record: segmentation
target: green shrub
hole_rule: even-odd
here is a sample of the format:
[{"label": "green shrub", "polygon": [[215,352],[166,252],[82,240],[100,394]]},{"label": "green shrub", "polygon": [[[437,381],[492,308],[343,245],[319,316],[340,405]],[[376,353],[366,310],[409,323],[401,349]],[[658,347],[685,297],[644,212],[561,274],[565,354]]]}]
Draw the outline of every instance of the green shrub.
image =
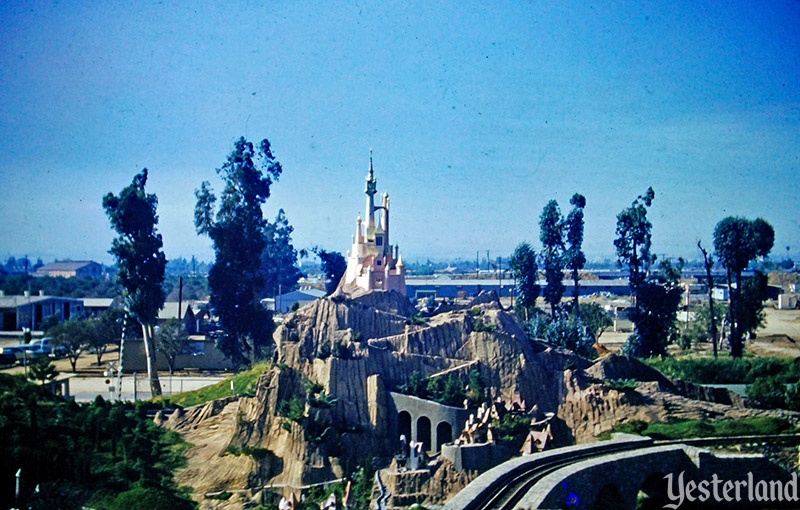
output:
[{"label": "green shrub", "polygon": [[304,401],[297,397],[293,397],[290,401],[282,400],[278,407],[278,414],[291,421],[301,424],[305,416],[305,406]]},{"label": "green shrub", "polygon": [[503,440],[511,440],[522,435],[527,435],[530,429],[531,418],[523,414],[513,413],[507,413],[499,420],[492,420],[493,433],[499,438]]},{"label": "green shrub", "polygon": [[410,317],[406,319],[405,323],[408,325],[423,325],[427,324],[429,319],[422,316],[420,312],[417,313]]},{"label": "green shrub", "polygon": [[768,409],[783,408],[787,403],[786,396],[788,388],[782,376],[772,376],[758,379],[747,387],[746,392],[749,399],[759,407]]},{"label": "green shrub", "polygon": [[497,328],[496,324],[492,323],[484,323],[482,320],[478,319],[473,323],[473,331],[478,332],[494,332]]},{"label": "green shrub", "polygon": [[785,377],[788,382],[796,382],[800,377],[800,363],[796,359],[792,361],[776,358],[695,358],[679,359],[666,357],[664,358],[652,358],[644,361],[650,366],[669,376],[700,384],[750,384],[760,378],[781,375]]},{"label": "green shrub", "polygon": [[215,384],[197,390],[184,392],[169,396],[153,399],[157,402],[163,402],[172,405],[177,405],[183,407],[188,407],[205,403],[209,401],[231,396],[231,380],[233,380],[235,391],[237,395],[255,396],[258,382],[262,374],[270,368],[271,364],[266,362],[257,364],[252,368],[238,373],[231,378],[226,379]]},{"label": "green shrub", "polygon": [[621,391],[635,390],[637,387],[637,381],[633,379],[603,379],[603,385],[610,389]]},{"label": "green shrub", "polygon": [[324,342],[320,344],[320,345],[317,351],[317,358],[324,360],[331,356],[331,344],[328,342]]},{"label": "green shrub", "polygon": [[[667,423],[654,423],[650,424],[637,420],[616,425],[612,432],[620,432],[636,434],[647,436],[657,439],[677,440],[698,437],[714,437],[785,434],[795,432],[796,428],[785,419],[773,417],[756,417],[736,420],[725,420],[714,422],[698,420],[683,420]],[[609,433],[599,435],[600,439],[611,437]]]},{"label": "green shrub", "polygon": [[177,495],[159,488],[147,487],[137,487],[130,490],[120,493],[109,507],[109,510],[191,510],[195,508],[194,503]]},{"label": "green shrub", "polygon": [[333,344],[333,347],[331,353],[334,358],[343,359],[350,359],[352,355],[349,347],[342,342],[338,341]]}]

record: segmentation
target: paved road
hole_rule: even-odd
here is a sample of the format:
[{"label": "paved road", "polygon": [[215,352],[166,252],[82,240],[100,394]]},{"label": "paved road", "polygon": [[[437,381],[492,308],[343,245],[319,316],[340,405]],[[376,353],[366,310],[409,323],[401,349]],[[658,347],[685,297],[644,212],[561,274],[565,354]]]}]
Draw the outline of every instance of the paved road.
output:
[{"label": "paved road", "polygon": [[[69,391],[76,401],[82,402],[94,400],[97,395],[101,395],[107,399],[116,399],[117,378],[69,376]],[[172,377],[161,375],[160,379],[164,396],[194,390],[217,383],[226,378],[222,376],[176,376]],[[134,375],[124,375],[122,381],[122,400],[150,399],[149,383],[145,374],[137,374],[136,379],[136,389],[134,393]]]}]

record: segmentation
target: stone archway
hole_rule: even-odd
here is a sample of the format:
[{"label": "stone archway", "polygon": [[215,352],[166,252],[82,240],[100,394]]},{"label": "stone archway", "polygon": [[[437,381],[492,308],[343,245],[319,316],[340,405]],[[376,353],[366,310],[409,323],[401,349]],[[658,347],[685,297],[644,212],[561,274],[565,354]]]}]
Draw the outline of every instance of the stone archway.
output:
[{"label": "stone archway", "polygon": [[437,425],[436,432],[436,452],[441,451],[442,445],[449,443],[453,441],[452,432],[452,427],[449,422],[443,421]]},{"label": "stone archway", "polygon": [[613,484],[606,484],[597,494],[593,507],[595,510],[624,509],[626,508],[623,495],[619,488]]},{"label": "stone archway", "polygon": [[398,415],[398,434],[397,439],[404,434],[407,444],[412,441],[412,419],[410,413],[407,411],[401,411]]},{"label": "stone archway", "polygon": [[427,452],[431,450],[432,443],[431,442],[431,424],[430,419],[425,416],[422,416],[417,419],[416,441],[423,443],[423,450]]},{"label": "stone archway", "polygon": [[640,488],[637,497],[638,504],[637,508],[641,508],[642,510],[661,509],[667,504],[671,502],[668,497],[667,479],[664,473],[657,472],[650,475],[645,479]]}]

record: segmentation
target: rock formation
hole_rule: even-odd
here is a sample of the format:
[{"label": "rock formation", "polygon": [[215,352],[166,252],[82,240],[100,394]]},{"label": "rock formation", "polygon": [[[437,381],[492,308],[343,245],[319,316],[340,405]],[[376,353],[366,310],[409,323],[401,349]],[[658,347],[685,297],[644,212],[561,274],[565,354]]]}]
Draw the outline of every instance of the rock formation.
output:
[{"label": "rock formation", "polygon": [[[554,443],[586,442],[622,421],[639,418],[651,421],[677,417],[732,417],[767,413],[743,408],[743,401],[723,391],[714,392],[669,379],[634,360],[613,355],[593,363],[570,352],[528,339],[514,316],[501,308],[494,294],[486,292],[467,305],[451,307],[426,319],[420,316],[404,295],[394,292],[373,292],[354,297],[340,292],[307,305],[291,315],[276,329],[277,362],[261,376],[256,396],[223,399],[174,413],[164,425],[183,434],[192,447],[187,454],[188,464],[176,477],[179,483],[193,487],[202,508],[241,508],[249,499],[260,500],[262,487],[285,495],[292,489],[344,478],[359,464],[372,459],[380,465],[389,465],[399,439],[389,435],[389,392],[406,383],[415,370],[427,377],[441,372],[466,377],[470,369],[477,369],[488,390],[488,398],[509,401],[521,399],[542,412],[554,412]],[[413,485],[414,498],[396,492],[394,501],[440,502],[469,481],[474,474],[459,474],[443,462],[418,479],[395,482]],[[601,380],[625,378],[640,380],[635,390],[624,392],[608,388]],[[226,490],[235,494],[228,500],[202,498],[202,494]]]}]

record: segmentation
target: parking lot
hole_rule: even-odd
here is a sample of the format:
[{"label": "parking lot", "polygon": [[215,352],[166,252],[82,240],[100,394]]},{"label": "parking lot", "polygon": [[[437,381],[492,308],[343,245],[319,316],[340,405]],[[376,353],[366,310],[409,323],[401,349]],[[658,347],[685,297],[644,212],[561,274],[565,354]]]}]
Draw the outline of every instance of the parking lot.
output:
[{"label": "parking lot", "polygon": [[[90,352],[83,353],[78,359],[74,374],[68,358],[54,359],[53,364],[59,373],[57,380],[68,379],[69,393],[77,401],[90,401],[100,395],[107,399],[116,399],[118,395],[117,388],[119,382],[117,376],[109,368],[111,362],[118,363],[119,353],[117,346],[111,346],[103,356],[101,365],[97,365],[96,356]],[[223,380],[231,374],[217,373],[177,372],[171,377],[168,372],[159,373],[163,396],[199,389]],[[121,398],[125,400],[146,399],[150,398],[150,387],[145,372],[136,374],[124,374],[122,378],[122,389]],[[14,366],[5,366],[0,369],[0,373],[21,374],[27,373],[27,367],[19,364]],[[18,345],[21,340],[13,335],[0,338],[0,347]]]}]

